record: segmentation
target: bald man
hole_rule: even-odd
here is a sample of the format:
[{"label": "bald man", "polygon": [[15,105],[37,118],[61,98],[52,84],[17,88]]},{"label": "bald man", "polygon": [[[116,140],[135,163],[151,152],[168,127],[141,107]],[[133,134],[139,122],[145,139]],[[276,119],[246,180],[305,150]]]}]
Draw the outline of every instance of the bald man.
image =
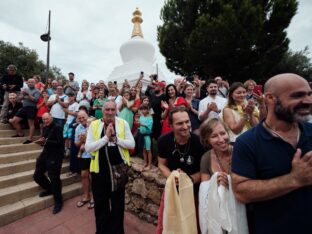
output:
[{"label": "bald man", "polygon": [[[52,194],[54,198],[55,204],[52,213],[56,214],[60,212],[63,206],[63,201],[61,192],[62,188],[60,177],[63,155],[64,157],[64,146],[63,131],[62,127],[58,125],[53,122],[53,118],[50,113],[43,113],[42,119],[44,126],[42,137],[38,139],[35,143],[43,146],[43,151],[39,156],[36,162],[36,166],[35,171],[33,177],[36,183],[40,185],[45,191],[40,192],[39,197],[44,197]],[[49,178],[45,175],[46,171]]]},{"label": "bald man", "polygon": [[298,75],[292,74],[281,74],[271,78],[266,82],[264,90],[266,103],[268,110],[267,118],[252,129],[241,135],[236,141],[234,146],[232,164],[232,183],[235,196],[241,202],[247,204],[248,222],[251,233],[264,234],[310,233],[312,212],[312,124],[306,122],[311,116],[312,92],[307,81]]}]

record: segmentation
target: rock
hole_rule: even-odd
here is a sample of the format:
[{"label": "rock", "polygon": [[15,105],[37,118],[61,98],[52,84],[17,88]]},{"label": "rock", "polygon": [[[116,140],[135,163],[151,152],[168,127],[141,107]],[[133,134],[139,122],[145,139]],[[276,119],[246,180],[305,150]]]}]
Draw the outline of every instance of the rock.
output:
[{"label": "rock", "polygon": [[145,211],[153,216],[156,216],[157,218],[158,214],[159,206],[153,204],[149,204],[146,206],[146,210]]},{"label": "rock", "polygon": [[153,203],[157,204],[158,206],[160,203],[162,193],[158,190],[156,186],[154,187],[153,185],[152,189],[149,189],[147,195],[148,198],[153,201]]},{"label": "rock", "polygon": [[145,186],[145,183],[143,179],[135,179],[132,184],[132,192],[141,196],[144,198],[148,197],[147,196],[147,190]]},{"label": "rock", "polygon": [[166,183],[166,178],[161,175],[157,175],[159,176],[155,178],[155,181],[159,186],[164,187]]},{"label": "rock", "polygon": [[146,203],[145,200],[139,197],[136,197],[138,198],[132,200],[132,201],[134,205],[137,209],[143,209],[145,210]]}]

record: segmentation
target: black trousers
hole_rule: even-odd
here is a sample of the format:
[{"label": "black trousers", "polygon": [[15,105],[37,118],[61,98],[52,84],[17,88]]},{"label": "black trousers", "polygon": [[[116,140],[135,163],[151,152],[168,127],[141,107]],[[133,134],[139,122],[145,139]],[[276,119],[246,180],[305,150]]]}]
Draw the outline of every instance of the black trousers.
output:
[{"label": "black trousers", "polygon": [[[40,155],[36,162],[36,168],[33,177],[36,183],[38,184],[44,189],[52,193],[54,198],[55,204],[58,204],[63,203],[62,194],[61,195],[62,186],[60,176],[62,164],[62,157],[58,158],[49,156],[44,155]],[[48,172],[48,174],[49,180],[47,177],[44,172]]]},{"label": "black trousers", "polygon": [[93,196],[95,204],[94,209],[96,220],[96,234],[124,234],[124,218],[125,196],[125,189],[119,190],[121,191],[111,192],[111,188],[110,177],[108,173],[103,174],[97,173],[91,173],[92,179],[92,188]]}]

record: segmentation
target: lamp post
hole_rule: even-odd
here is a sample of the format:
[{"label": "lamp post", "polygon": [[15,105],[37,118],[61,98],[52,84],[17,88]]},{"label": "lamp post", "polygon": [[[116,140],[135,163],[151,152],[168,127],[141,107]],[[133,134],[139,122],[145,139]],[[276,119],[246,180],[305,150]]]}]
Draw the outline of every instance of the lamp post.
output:
[{"label": "lamp post", "polygon": [[50,42],[51,38],[50,33],[50,24],[51,16],[51,12],[49,9],[48,24],[48,32],[44,34],[43,33],[40,37],[42,41],[47,42],[48,42],[47,49],[47,68],[46,72],[45,83],[47,83],[49,71],[50,55]]}]

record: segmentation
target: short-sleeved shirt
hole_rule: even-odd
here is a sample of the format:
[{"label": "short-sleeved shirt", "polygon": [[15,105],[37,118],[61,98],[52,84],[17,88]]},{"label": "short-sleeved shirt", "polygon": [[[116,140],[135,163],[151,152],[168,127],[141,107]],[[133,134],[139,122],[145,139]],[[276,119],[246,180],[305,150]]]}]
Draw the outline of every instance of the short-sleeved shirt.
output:
[{"label": "short-sleeved shirt", "polygon": [[[200,171],[200,164],[201,158],[205,151],[197,135],[191,133],[189,152],[184,156],[182,162],[174,140],[174,134],[175,133],[171,132],[161,136],[158,140],[158,147],[159,157],[162,158],[167,159],[167,166],[171,171],[179,168],[185,172],[186,174],[191,175],[196,173]],[[181,146],[181,152],[185,150],[186,145]]]},{"label": "short-sleeved shirt", "polygon": [[[65,119],[65,113],[62,106],[58,103],[56,103],[52,105],[50,112],[53,118],[64,119]],[[59,97],[62,100],[66,103],[68,103],[68,98],[65,94]],[[56,97],[56,94],[54,94],[49,97],[48,102],[53,101],[55,101]]]},{"label": "short-sleeved shirt", "polygon": [[[75,89],[75,90],[79,90],[79,83],[76,81],[69,81],[69,85]],[[74,91],[72,88],[68,87],[65,89],[65,93],[66,95],[74,93],[75,94],[77,94],[78,91]]]},{"label": "short-sleeved shirt", "polygon": [[[292,168],[292,160],[296,150],[288,143],[279,138],[275,137],[264,128],[262,122],[255,127],[242,134],[236,141],[233,150],[232,171],[238,175],[256,180],[265,180],[275,178],[290,173]],[[253,225],[256,234],[264,233],[268,234],[289,233],[310,233],[311,228],[312,206],[312,186],[307,186],[288,193],[277,198],[264,201],[247,204],[247,208],[252,209]],[[312,124],[308,123],[299,124],[301,132],[297,148],[302,149],[302,155],[312,150]]]},{"label": "short-sleeved shirt", "polygon": [[29,97],[29,95],[24,95],[23,100],[23,107],[36,107],[36,105],[40,97],[40,91],[38,89],[34,88],[28,88],[26,89],[29,94],[34,97],[34,100],[30,100]]},{"label": "short-sleeved shirt", "polygon": [[[68,111],[70,112],[74,112],[74,113],[79,111],[79,104],[76,102],[73,103],[68,106]],[[72,122],[76,117],[73,115],[68,114],[66,123],[68,124],[72,123]]]},{"label": "short-sleeved shirt", "polygon": [[[79,135],[82,134],[87,134],[87,130],[89,129],[85,128],[82,124],[80,124],[76,127],[75,132],[75,143],[78,143],[79,141]],[[81,158],[91,158],[91,154],[85,151],[84,151],[81,156]]]}]

